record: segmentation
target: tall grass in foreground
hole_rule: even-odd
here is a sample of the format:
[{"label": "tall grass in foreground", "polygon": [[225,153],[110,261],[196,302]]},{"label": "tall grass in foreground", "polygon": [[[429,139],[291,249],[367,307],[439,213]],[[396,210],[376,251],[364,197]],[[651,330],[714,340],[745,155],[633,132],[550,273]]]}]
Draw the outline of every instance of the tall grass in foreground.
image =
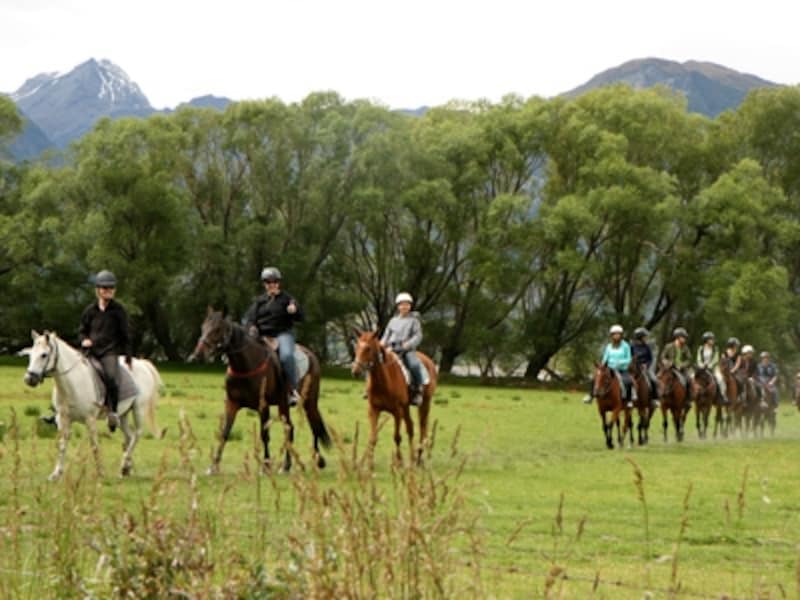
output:
[{"label": "tall grass in foreground", "polygon": [[[182,413],[178,447],[165,450],[148,491],[138,503],[108,501],[109,479],[99,479],[86,447],[76,449],[64,479],[55,485],[42,481],[36,474],[38,440],[31,434],[29,450],[13,412],[2,461],[10,461],[11,493],[5,504],[4,524],[0,541],[0,596],[4,598],[64,597],[89,598],[426,598],[481,597],[481,541],[474,512],[467,505],[459,481],[465,462],[437,474],[433,469],[396,465],[386,474],[373,473],[355,441],[349,449],[337,438],[337,471],[335,483],[323,480],[319,471],[296,469],[285,486],[274,472],[262,477],[256,431],[253,453],[244,460],[236,485],[252,485],[261,511],[254,534],[255,547],[223,532],[236,530],[241,515],[225,508],[234,484],[222,485],[217,502],[210,506],[202,506],[194,464],[198,451],[190,422]],[[274,514],[286,497],[297,510],[290,514],[283,552],[271,556],[267,549],[267,512]],[[169,478],[168,473],[176,457],[183,476]]]}]

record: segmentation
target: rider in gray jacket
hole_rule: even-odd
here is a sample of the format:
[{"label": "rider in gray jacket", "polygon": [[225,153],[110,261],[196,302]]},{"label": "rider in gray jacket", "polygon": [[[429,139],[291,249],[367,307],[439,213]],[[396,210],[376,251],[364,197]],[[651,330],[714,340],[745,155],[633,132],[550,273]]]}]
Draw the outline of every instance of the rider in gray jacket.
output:
[{"label": "rider in gray jacket", "polygon": [[418,406],[422,402],[421,388],[423,381],[423,366],[416,354],[416,350],[422,340],[422,330],[418,313],[410,311],[413,301],[412,295],[402,291],[396,298],[396,305],[399,313],[390,320],[381,339],[381,343],[384,347],[389,348],[400,356],[411,374],[411,404]]}]

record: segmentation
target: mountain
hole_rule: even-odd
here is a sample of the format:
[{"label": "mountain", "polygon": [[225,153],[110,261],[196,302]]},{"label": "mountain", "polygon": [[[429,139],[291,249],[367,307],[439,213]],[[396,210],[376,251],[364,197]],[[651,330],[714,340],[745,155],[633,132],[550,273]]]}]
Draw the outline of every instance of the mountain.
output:
[{"label": "mountain", "polygon": [[146,116],[155,112],[147,98],[122,69],[110,61],[90,59],[65,74],[51,73],[42,73],[26,81],[11,97],[17,105],[44,133],[56,147],[62,148],[91,129],[95,122],[101,117]]},{"label": "mountain", "polygon": [[8,146],[8,150],[12,158],[18,161],[31,160],[36,158],[42,154],[45,150],[54,149],[54,144],[40,127],[26,115],[23,111],[18,108],[24,124],[22,131]]},{"label": "mountain", "polygon": [[655,58],[633,60],[597,74],[584,84],[565,93],[564,96],[576,96],[596,88],[619,82],[627,83],[636,88],[645,88],[660,84],[684,93],[687,98],[689,111],[700,113],[713,118],[724,111],[738,107],[750,90],[756,88],[777,86],[778,84],[710,62],[688,61],[683,63]]},{"label": "mountain", "polygon": [[226,97],[222,97],[211,95],[206,95],[194,98],[188,102],[179,104],[176,110],[188,106],[196,108],[211,108],[224,111],[226,107],[234,101]]}]

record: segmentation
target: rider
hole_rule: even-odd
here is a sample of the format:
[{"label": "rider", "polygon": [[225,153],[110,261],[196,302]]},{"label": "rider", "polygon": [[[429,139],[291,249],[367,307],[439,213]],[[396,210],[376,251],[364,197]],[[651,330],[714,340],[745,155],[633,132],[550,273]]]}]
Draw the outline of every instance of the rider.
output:
[{"label": "rider", "polygon": [[95,277],[95,282],[97,301],[87,306],[81,317],[79,332],[80,346],[100,361],[103,370],[109,408],[108,417],[109,428],[113,432],[119,423],[117,412],[119,397],[119,355],[124,354],[126,366],[130,369],[132,365],[131,341],[129,335],[128,315],[122,305],[114,299],[117,281],[113,273],[107,270],[101,270]]},{"label": "rider", "polygon": [[647,340],[650,332],[644,327],[639,327],[634,331],[631,349],[634,363],[638,371],[645,376],[649,386],[651,402],[653,408],[657,408],[660,404],[658,400],[658,386],[653,371],[653,354],[652,349]]},{"label": "rider", "polygon": [[264,337],[268,337],[277,339],[279,359],[289,386],[289,406],[296,406],[299,400],[297,373],[295,361],[295,339],[293,331],[294,322],[303,321],[303,312],[294,298],[281,288],[282,278],[281,272],[275,267],[270,266],[263,269],[261,273],[261,279],[265,288],[265,293],[255,299],[244,315],[242,322],[250,331]]},{"label": "rider", "polygon": [[769,352],[763,351],[760,355],[760,361],[756,368],[756,378],[770,398],[773,405],[777,408],[779,402],[777,389],[778,369],[772,360]]},{"label": "rider", "polygon": [[667,344],[662,351],[660,359],[663,368],[671,368],[675,370],[680,381],[686,391],[686,403],[687,411],[691,406],[691,396],[690,375],[689,371],[691,364],[690,352],[687,347],[688,334],[685,328],[681,327],[677,327],[673,332],[673,341]]},{"label": "rider", "polygon": [[[616,324],[611,326],[609,330],[610,342],[605,346],[601,362],[611,368],[620,379],[624,385],[627,401],[627,407],[631,408],[636,397],[636,391],[629,373],[628,368],[632,358],[630,345],[623,338],[624,329],[621,325]],[[589,396],[584,399],[584,403],[589,404],[594,396],[593,382],[592,382]]]},{"label": "rider", "polygon": [[418,407],[422,401],[423,366],[417,356],[416,350],[422,340],[422,329],[419,317],[419,313],[411,311],[413,298],[408,292],[401,292],[396,297],[395,301],[397,313],[388,323],[381,339],[381,345],[390,349],[399,355],[408,369],[412,377],[410,403]]},{"label": "rider", "polygon": [[727,404],[727,399],[725,395],[725,383],[719,367],[719,354],[715,344],[715,337],[713,332],[708,331],[703,333],[702,338],[702,345],[698,347],[696,358],[696,365],[697,369],[706,370],[712,374],[716,382],[718,400],[723,404]]}]

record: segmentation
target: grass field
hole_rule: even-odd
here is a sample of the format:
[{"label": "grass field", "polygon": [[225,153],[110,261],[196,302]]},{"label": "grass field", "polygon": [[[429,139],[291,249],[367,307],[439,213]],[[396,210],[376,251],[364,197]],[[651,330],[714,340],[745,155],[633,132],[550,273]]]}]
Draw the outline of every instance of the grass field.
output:
[{"label": "grass field", "polygon": [[[121,435],[103,434],[101,453],[107,476],[97,480],[84,428],[79,425],[71,442],[65,479],[55,484],[45,482],[55,460],[55,438],[36,421],[48,404],[51,383],[31,391],[22,384],[23,363],[6,360],[0,367],[0,512],[3,520],[0,541],[0,593],[5,597],[105,597],[149,589],[152,596],[308,597],[324,595],[325,565],[338,564],[336,577],[362,578],[350,596],[539,598],[800,598],[800,414],[784,400],[774,439],[698,441],[691,413],[686,443],[662,442],[659,417],[648,448],[606,451],[596,408],[582,405],[577,393],[450,385],[440,387],[432,411],[437,436],[425,468],[418,472],[392,469],[390,428],[381,431],[374,475],[365,476],[358,466],[367,432],[361,382],[330,377],[323,380],[321,410],[341,444],[327,453],[329,467],[323,472],[295,469],[292,475],[257,476],[256,415],[241,412],[223,458],[221,476],[205,477],[222,405],[222,369],[163,368],[167,391],[158,408],[159,425],[168,429],[165,439],[143,439],[136,453],[133,478],[117,479]],[[414,575],[419,587],[398,585],[409,565],[387,563],[417,555],[394,552],[399,533],[418,530],[423,563],[441,562],[444,577]],[[295,450],[309,466],[311,436],[305,421],[298,422]],[[359,531],[358,516],[382,534],[347,544],[340,533]],[[384,562],[378,581],[367,569],[345,575],[346,563]],[[170,589],[134,587],[143,580],[173,582]],[[314,541],[325,540],[335,557],[320,557]],[[317,568],[318,588],[296,571]],[[273,429],[272,456],[278,455],[283,434]]]}]

